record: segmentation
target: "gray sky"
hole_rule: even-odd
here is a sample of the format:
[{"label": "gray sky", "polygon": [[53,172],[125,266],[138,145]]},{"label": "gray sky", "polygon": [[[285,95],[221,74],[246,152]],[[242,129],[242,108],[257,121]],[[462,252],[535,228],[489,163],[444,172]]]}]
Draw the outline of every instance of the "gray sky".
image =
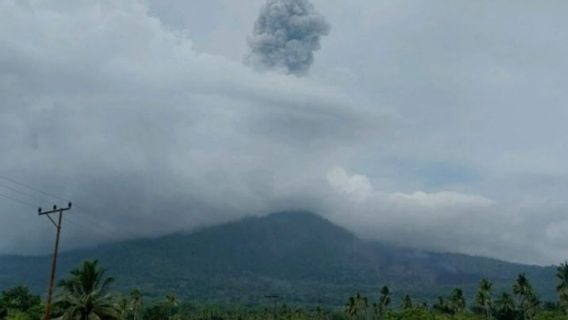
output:
[{"label": "gray sky", "polygon": [[460,252],[538,264],[560,263],[568,258],[568,164],[567,93],[562,75],[568,74],[568,20],[564,19],[568,4],[563,1],[442,1],[312,0],[313,6],[331,27],[327,37],[323,33],[309,73],[301,77],[276,70],[258,70],[245,63],[253,28],[265,0],[150,1],[0,0],[0,177],[0,253],[42,253],[50,250],[54,227],[36,215],[34,206],[64,202],[4,179],[11,179],[75,202],[76,207],[65,222],[63,245],[65,249],[107,241],[157,235],[284,209],[311,209],[367,238],[433,250]]}]

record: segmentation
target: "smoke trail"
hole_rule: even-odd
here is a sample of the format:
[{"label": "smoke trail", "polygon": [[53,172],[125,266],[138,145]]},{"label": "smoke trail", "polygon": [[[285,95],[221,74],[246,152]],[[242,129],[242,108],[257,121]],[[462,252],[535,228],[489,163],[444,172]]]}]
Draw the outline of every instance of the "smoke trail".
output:
[{"label": "smoke trail", "polygon": [[309,70],[314,60],[314,51],[320,50],[320,37],[328,35],[330,27],[324,18],[315,9],[313,5],[306,0],[269,0],[262,9],[254,27],[253,34],[248,39],[248,43],[251,50],[246,59],[247,63],[259,69],[275,69],[299,76],[305,75]]}]

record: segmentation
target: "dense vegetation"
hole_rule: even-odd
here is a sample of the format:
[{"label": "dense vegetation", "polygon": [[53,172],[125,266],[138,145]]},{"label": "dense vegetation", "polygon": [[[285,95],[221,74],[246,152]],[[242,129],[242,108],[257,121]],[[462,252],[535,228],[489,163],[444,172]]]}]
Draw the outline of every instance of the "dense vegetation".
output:
[{"label": "dense vegetation", "polygon": [[[525,274],[519,274],[508,292],[495,293],[491,281],[482,278],[472,300],[469,304],[461,288],[455,288],[445,297],[440,297],[433,303],[413,300],[411,296],[405,295],[397,305],[388,286],[381,287],[376,297],[370,298],[358,293],[348,298],[344,306],[333,308],[307,307],[293,307],[278,304],[275,299],[273,305],[262,307],[232,306],[221,307],[211,306],[197,306],[180,301],[172,294],[166,296],[162,299],[146,301],[141,290],[133,289],[128,295],[112,294],[109,287],[115,280],[106,276],[105,271],[96,261],[85,261],[80,267],[71,271],[69,276],[59,282],[52,318],[66,320],[140,320],[207,319],[211,320],[232,319],[278,319],[299,320],[303,319],[388,320],[419,319],[430,320],[543,320],[568,319],[568,262],[557,267],[556,301],[541,301],[536,291]],[[3,291],[0,297],[0,319],[15,320],[32,320],[41,319],[44,306],[39,296],[32,294],[24,285]]]}]

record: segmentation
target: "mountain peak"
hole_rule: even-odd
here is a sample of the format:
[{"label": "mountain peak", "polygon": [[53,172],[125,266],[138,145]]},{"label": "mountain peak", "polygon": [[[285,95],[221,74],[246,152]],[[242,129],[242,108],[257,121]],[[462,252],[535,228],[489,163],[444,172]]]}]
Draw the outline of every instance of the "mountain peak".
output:
[{"label": "mountain peak", "polygon": [[243,223],[247,224],[251,227],[256,224],[260,227],[271,233],[275,236],[280,234],[283,238],[291,238],[290,240],[296,241],[299,239],[322,242],[327,241],[331,244],[337,244],[340,242],[348,243],[357,239],[351,232],[333,223],[322,216],[309,211],[298,210],[286,211],[275,212],[263,217],[258,218],[253,221],[242,220]]},{"label": "mountain peak", "polygon": [[310,211],[302,210],[287,210],[283,211],[280,211],[271,213],[264,217],[268,218],[281,219],[281,218],[288,219],[318,219],[323,220],[325,219],[321,216],[317,214]]},{"label": "mountain peak", "polygon": [[281,223],[298,224],[299,227],[303,224],[308,223],[318,224],[328,226],[332,226],[336,228],[341,228],[327,219],[320,215],[310,211],[296,210],[290,210],[288,211],[284,211],[274,212],[260,218],[273,223]]}]

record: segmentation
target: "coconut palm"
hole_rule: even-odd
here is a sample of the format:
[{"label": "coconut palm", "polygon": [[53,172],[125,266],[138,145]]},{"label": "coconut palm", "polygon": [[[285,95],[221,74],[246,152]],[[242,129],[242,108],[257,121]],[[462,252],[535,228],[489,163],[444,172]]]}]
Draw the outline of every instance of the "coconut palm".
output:
[{"label": "coconut palm", "polygon": [[388,286],[383,286],[380,291],[380,295],[378,304],[376,306],[376,312],[379,319],[383,319],[386,312],[391,302],[391,294],[390,290]]},{"label": "coconut palm", "polygon": [[108,286],[113,282],[113,278],[105,277],[105,270],[99,267],[97,261],[85,261],[80,268],[72,270],[70,277],[61,281],[58,286],[63,290],[57,298],[56,303],[57,307],[61,310],[62,314],[58,319],[65,320],[94,320],[103,319],[107,320],[119,319],[119,312],[113,303],[113,299],[107,292]]},{"label": "coconut palm", "polygon": [[130,310],[130,302],[128,298],[123,296],[118,299],[116,306],[119,315],[119,319],[122,320],[128,320],[131,313]]},{"label": "coconut palm", "polygon": [[517,279],[513,287],[513,292],[517,297],[519,306],[523,314],[524,320],[529,320],[534,318],[539,302],[537,298],[533,288],[528,279],[524,273],[518,275]]},{"label": "coconut palm", "polygon": [[490,320],[492,317],[491,313],[492,305],[492,299],[491,295],[492,283],[488,280],[484,278],[480,282],[478,290],[476,294],[475,301],[475,305],[476,309],[480,311],[484,316],[485,320]]},{"label": "coconut palm", "polygon": [[380,291],[381,297],[380,295],[379,301],[380,305],[384,306],[385,308],[389,306],[391,302],[391,294],[390,290],[388,286],[383,286]]},{"label": "coconut palm", "polygon": [[178,304],[177,298],[175,294],[168,294],[170,295],[166,295],[166,303],[169,309],[169,319],[173,319],[174,317],[174,311]]},{"label": "coconut palm", "polygon": [[368,298],[364,296],[359,293],[358,292],[355,298],[356,304],[356,313],[358,318],[364,317],[367,312],[368,308]]},{"label": "coconut palm", "polygon": [[464,295],[462,290],[458,288],[455,288],[452,292],[448,299],[449,306],[452,313],[456,314],[460,313],[464,311],[466,307],[466,303]]},{"label": "coconut palm", "polygon": [[556,275],[559,281],[559,282],[556,288],[559,296],[559,301],[560,307],[565,311],[563,312],[568,312],[568,262],[564,262],[564,263],[560,265],[557,269]]},{"label": "coconut palm", "polygon": [[411,298],[409,295],[405,295],[402,300],[401,303],[401,309],[412,309],[413,307],[413,303]]},{"label": "coconut palm", "polygon": [[368,309],[368,301],[367,297],[363,296],[358,292],[353,298],[353,296],[349,298],[347,303],[345,306],[345,312],[348,319],[359,319],[365,316]]},{"label": "coconut palm", "polygon": [[133,320],[137,320],[139,319],[143,304],[143,297],[141,291],[138,289],[133,289],[130,293],[130,306],[133,318]]},{"label": "coconut palm", "polygon": [[515,301],[511,295],[507,293],[502,293],[495,301],[494,307],[494,311],[495,315],[498,320],[506,320],[515,319],[516,309]]},{"label": "coconut palm", "polygon": [[443,297],[439,296],[437,302],[433,304],[432,308],[437,311],[441,313],[450,314],[451,312],[449,307],[448,304]]},{"label": "coconut palm", "polygon": [[352,295],[348,300],[345,306],[345,313],[347,318],[350,319],[354,319],[355,315],[356,317],[357,312],[356,308],[357,308],[356,302],[354,297]]}]

